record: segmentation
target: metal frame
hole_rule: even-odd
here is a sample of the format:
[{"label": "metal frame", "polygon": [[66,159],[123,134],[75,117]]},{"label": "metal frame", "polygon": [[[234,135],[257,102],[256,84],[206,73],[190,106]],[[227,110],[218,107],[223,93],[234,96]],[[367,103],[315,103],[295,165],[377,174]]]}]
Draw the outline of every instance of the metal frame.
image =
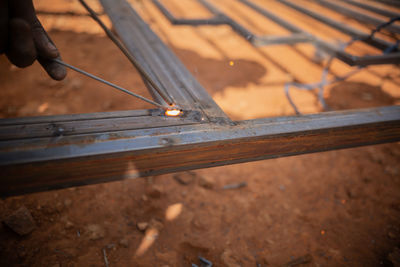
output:
[{"label": "metal frame", "polygon": [[[369,38],[369,34],[365,33],[345,24],[340,22],[308,9],[301,6],[291,1],[287,0],[276,0],[279,2],[295,10],[313,18],[314,19],[319,21],[341,32],[354,38],[355,37],[368,44],[377,48],[381,50],[385,50],[394,46],[395,44],[382,39],[377,38],[375,37]],[[398,51],[397,49],[394,51]]]},{"label": "metal frame", "polygon": [[[265,17],[283,27],[292,33],[291,35],[275,36],[270,36],[266,35],[260,36],[256,35],[242,25],[232,19],[206,0],[197,0],[214,15],[210,18],[204,18],[187,19],[177,18],[158,0],[152,0],[153,2],[171,23],[175,25],[191,25],[195,26],[204,25],[227,25],[244,38],[255,46],[262,46],[284,44],[293,45],[299,43],[311,43],[318,48],[322,49],[328,53],[334,55],[339,59],[351,66],[360,66],[384,64],[395,64],[400,62],[400,53],[396,49],[391,53],[382,55],[364,56],[358,56],[352,55],[335,46],[324,41],[287,21],[265,8],[253,3],[248,0],[238,0],[243,4],[251,8]],[[312,17],[353,37],[356,37],[374,47],[384,50],[391,48],[396,44],[373,37],[369,39],[367,34],[344,24],[318,14],[286,0],[277,0],[280,2],[303,13]],[[369,16],[361,17],[364,19],[368,18],[371,23],[377,25],[385,21],[379,20],[375,20]],[[387,28],[390,30],[400,31],[399,26],[394,26]]]},{"label": "metal frame", "polygon": [[375,13],[383,16],[392,17],[396,17],[400,16],[400,13],[390,11],[390,10],[385,9],[376,7],[377,6],[368,5],[368,4],[352,0],[341,0],[341,1],[351,5],[356,6],[363,9],[374,12]]},{"label": "metal frame", "polygon": [[[374,26],[378,26],[383,24],[388,21],[387,20],[383,20],[351,9],[339,4],[324,0],[312,0],[315,2],[324,7],[335,11],[360,22],[366,23]],[[399,34],[400,32],[400,27],[397,25],[388,25],[385,29],[391,32]],[[397,15],[400,16],[400,14]]]},{"label": "metal frame", "polygon": [[0,197],[46,190],[132,178],[265,159],[396,141],[400,141],[400,106],[387,107],[352,111],[330,112],[313,115],[275,118],[241,121],[231,121],[177,58],[163,43],[125,0],[101,0],[102,5],[112,21],[115,29],[129,52],[139,59],[148,72],[165,85],[171,98],[175,100],[184,110],[182,117],[166,117],[162,110],[146,110],[25,118],[9,119],[0,120]]},{"label": "metal frame", "polygon": [[177,25],[191,25],[195,26],[204,25],[228,25],[236,32],[244,38],[251,43],[256,46],[260,46],[278,44],[291,44],[307,42],[311,42],[310,35],[302,33],[295,33],[291,35],[285,36],[260,36],[255,34],[245,27],[239,23],[235,21],[206,0],[198,0],[207,10],[211,12],[213,16],[209,18],[203,19],[187,19],[177,18],[158,0],[153,0],[153,2],[172,24]]}]

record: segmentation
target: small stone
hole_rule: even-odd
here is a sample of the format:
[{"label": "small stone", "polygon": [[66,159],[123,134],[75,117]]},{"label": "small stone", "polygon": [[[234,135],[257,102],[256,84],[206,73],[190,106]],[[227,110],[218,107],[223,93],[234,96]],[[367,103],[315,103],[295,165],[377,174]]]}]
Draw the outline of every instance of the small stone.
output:
[{"label": "small stone", "polygon": [[399,172],[399,169],[395,166],[386,166],[384,170],[384,171],[390,175],[394,176],[398,176]]},{"label": "small stone", "polygon": [[388,232],[388,237],[392,239],[397,239],[397,235],[393,232]]},{"label": "small stone", "polygon": [[261,218],[264,219],[262,220],[268,224],[266,225],[272,225],[274,221],[273,220],[271,216],[267,213],[263,212]]},{"label": "small stone", "polygon": [[111,249],[115,250],[116,249],[116,245],[113,243],[109,243],[111,244],[107,244],[106,247],[107,249]]},{"label": "small stone", "polygon": [[155,185],[151,185],[153,186],[149,186],[146,190],[146,195],[152,198],[160,198],[162,194],[162,190],[159,186]]},{"label": "small stone", "polygon": [[70,221],[66,221],[65,224],[65,229],[70,229],[74,227],[74,224]]},{"label": "small stone", "polygon": [[146,230],[149,224],[146,222],[138,222],[136,226],[137,226],[138,230],[142,231],[143,232]]},{"label": "small stone", "polygon": [[192,183],[196,176],[197,175],[193,172],[186,171],[188,172],[180,172],[173,175],[173,178],[179,183],[183,185],[187,185],[191,183]]},{"label": "small stone", "polygon": [[148,198],[144,193],[141,198],[144,202],[147,202],[148,200]]},{"label": "small stone", "polygon": [[149,223],[148,228],[151,229],[155,229],[159,231],[161,231],[162,230],[164,226],[162,222],[156,219],[152,219]]},{"label": "small stone", "polygon": [[236,260],[233,256],[232,250],[226,249],[220,257],[222,262],[228,267],[239,267],[241,266]]},{"label": "small stone", "polygon": [[34,220],[31,214],[28,209],[24,206],[23,206],[17,210],[10,215],[4,220],[4,224],[6,225],[12,230],[18,234],[22,236],[26,235],[32,232],[36,227],[35,221]]},{"label": "small stone", "polygon": [[59,212],[63,212],[61,211],[65,208],[64,207],[63,203],[59,202],[58,201],[56,205],[56,210]]},{"label": "small stone", "polygon": [[214,188],[214,184],[215,184],[214,180],[208,177],[201,176],[198,183],[199,183],[199,185],[207,189],[212,189]]},{"label": "small stone", "polygon": [[119,245],[125,248],[128,248],[129,246],[129,241],[126,239],[122,239],[119,241]]},{"label": "small stone", "polygon": [[93,240],[98,240],[103,238],[105,235],[104,230],[100,225],[94,224],[90,224],[92,225],[87,226],[86,230],[86,234],[89,239],[95,241]]},{"label": "small stone", "polygon": [[70,199],[65,199],[64,202],[65,207],[67,207],[71,205],[72,204],[72,200]]},{"label": "small stone", "polygon": [[207,229],[207,225],[200,220],[196,218],[194,218],[191,223],[192,223],[192,226],[197,229],[199,230],[203,230]]},{"label": "small stone", "polygon": [[301,265],[309,263],[311,263],[313,260],[312,256],[310,254],[306,254],[306,255],[296,258],[292,259],[292,260],[285,264],[285,266],[289,266],[288,267]]},{"label": "small stone", "polygon": [[72,89],[80,89],[82,86],[82,82],[81,80],[77,78],[73,78],[72,80],[71,78],[69,85],[71,88]]}]

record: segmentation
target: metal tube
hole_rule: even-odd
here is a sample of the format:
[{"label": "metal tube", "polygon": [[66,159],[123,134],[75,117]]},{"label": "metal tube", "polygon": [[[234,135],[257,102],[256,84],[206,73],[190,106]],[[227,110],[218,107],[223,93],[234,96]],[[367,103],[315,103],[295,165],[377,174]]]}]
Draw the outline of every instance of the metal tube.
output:
[{"label": "metal tube", "polygon": [[[92,134],[84,134],[77,132],[73,135],[63,135],[58,138],[52,136],[45,138],[37,138],[31,128],[37,126],[28,123],[24,129],[31,136],[20,140],[8,140],[0,141],[0,163],[2,174],[0,178],[0,197],[30,192],[110,181],[201,168],[272,158],[367,145],[389,142],[396,142],[400,140],[400,106],[393,106],[373,109],[339,111],[294,117],[271,118],[237,122],[231,126],[203,123],[165,127],[154,127],[150,124],[146,129],[101,131],[95,123]],[[161,121],[163,117],[155,116]],[[0,134],[4,128],[0,127]]]}]

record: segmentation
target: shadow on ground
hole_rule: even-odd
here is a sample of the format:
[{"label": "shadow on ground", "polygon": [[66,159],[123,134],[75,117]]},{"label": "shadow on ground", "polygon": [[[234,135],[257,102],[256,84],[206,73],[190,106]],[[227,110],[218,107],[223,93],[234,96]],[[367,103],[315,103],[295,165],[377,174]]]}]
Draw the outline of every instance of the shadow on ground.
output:
[{"label": "shadow on ground", "polygon": [[327,104],[330,109],[335,110],[357,109],[360,108],[368,108],[380,106],[387,106],[395,104],[396,99],[382,90],[381,86],[373,86],[369,84],[365,83],[357,82],[344,82],[330,88],[329,92],[329,96],[325,99]]}]

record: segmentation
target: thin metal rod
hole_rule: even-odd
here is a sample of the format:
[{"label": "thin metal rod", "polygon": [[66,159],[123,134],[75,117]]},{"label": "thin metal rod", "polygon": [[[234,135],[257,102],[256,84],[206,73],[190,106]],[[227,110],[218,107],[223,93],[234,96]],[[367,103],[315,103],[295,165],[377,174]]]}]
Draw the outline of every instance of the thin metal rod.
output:
[{"label": "thin metal rod", "polygon": [[96,21],[106,34],[118,47],[131,62],[143,77],[143,78],[149,82],[149,83],[157,92],[168,104],[172,106],[176,106],[174,102],[171,98],[166,92],[166,90],[160,87],[161,83],[157,84],[145,69],[141,65],[138,61],[125,47],[122,43],[108,28],[99,18],[94,10],[91,9],[84,0],[78,0],[89,13],[92,18]]},{"label": "thin metal rod", "polygon": [[57,62],[57,63],[62,65],[82,74],[100,82],[101,82],[112,87],[144,101],[164,109],[169,109],[169,107],[166,107],[142,96],[132,92],[119,86],[107,81],[100,78],[94,75],[80,69],[62,61],[58,59],[53,59],[53,61]]}]

